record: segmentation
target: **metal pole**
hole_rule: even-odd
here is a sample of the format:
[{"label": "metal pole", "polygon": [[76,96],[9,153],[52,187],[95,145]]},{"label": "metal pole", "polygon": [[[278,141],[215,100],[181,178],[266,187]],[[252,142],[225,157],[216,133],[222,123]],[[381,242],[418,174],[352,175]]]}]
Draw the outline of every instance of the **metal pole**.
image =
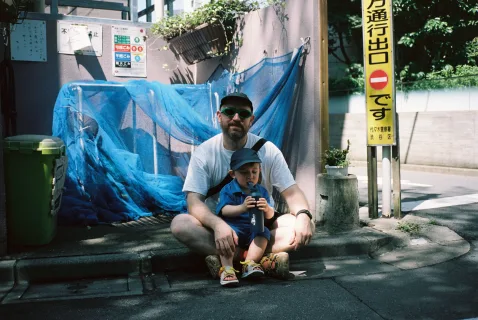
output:
[{"label": "metal pole", "polygon": [[52,0],[50,6],[50,14],[57,15],[59,11],[58,10],[58,0]]},{"label": "metal pole", "polygon": [[[152,22],[152,13],[150,12],[146,14],[146,21],[148,22]],[[152,1],[150,0],[146,0],[146,8],[148,8],[152,5]]]},{"label": "metal pole", "polygon": [[377,173],[377,161],[376,146],[367,146],[367,161],[368,183],[368,204],[369,218],[374,219],[378,218],[378,196]]},{"label": "metal pole", "polygon": [[397,113],[396,116],[396,145],[392,147],[392,163],[393,185],[393,206],[394,216],[397,220],[401,218],[401,188],[400,157],[400,153],[399,130],[399,118]]},{"label": "metal pole", "polygon": [[4,173],[3,150],[3,129],[4,128],[0,127],[0,257],[7,255],[7,223],[6,204],[5,181]]},{"label": "metal pole", "polygon": [[154,0],[154,9],[156,13],[156,21],[158,21],[164,18],[164,9],[165,1],[163,0]]},{"label": "metal pole", "polygon": [[138,0],[130,0],[130,20],[133,22],[138,22]]},{"label": "metal pole", "polygon": [[391,216],[391,146],[383,146],[382,149],[382,216],[387,217]]},{"label": "metal pole", "polygon": [[318,0],[319,26],[319,43],[318,47],[319,65],[319,86],[318,95],[319,93],[320,123],[320,128],[319,163],[320,173],[325,172],[325,164],[324,160],[325,151],[329,149],[329,101],[328,72],[328,30],[327,7],[327,0]]},{"label": "metal pole", "polygon": [[137,143],[136,139],[137,133],[137,109],[136,104],[134,100],[132,100],[132,120],[133,138],[133,153],[137,153]]},{"label": "metal pole", "polygon": [[84,128],[83,115],[83,90],[81,86],[79,85],[77,89],[78,93],[78,111],[79,131],[79,136],[80,146],[83,153],[84,151],[84,145],[83,132]]}]

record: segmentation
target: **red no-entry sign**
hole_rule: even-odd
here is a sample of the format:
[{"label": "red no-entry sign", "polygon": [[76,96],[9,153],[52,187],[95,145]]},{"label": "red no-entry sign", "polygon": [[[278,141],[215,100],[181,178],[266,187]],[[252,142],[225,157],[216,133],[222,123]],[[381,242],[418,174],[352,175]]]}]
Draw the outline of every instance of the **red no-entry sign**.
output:
[{"label": "red no-entry sign", "polygon": [[386,72],[382,70],[379,70],[381,69],[373,71],[370,75],[369,82],[371,87],[376,90],[381,90],[385,88],[388,83],[388,76]]}]

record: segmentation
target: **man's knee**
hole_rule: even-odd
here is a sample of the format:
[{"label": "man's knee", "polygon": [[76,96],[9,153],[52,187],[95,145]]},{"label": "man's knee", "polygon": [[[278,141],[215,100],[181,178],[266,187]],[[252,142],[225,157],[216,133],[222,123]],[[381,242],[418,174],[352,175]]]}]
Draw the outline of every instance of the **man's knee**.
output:
[{"label": "man's knee", "polygon": [[194,223],[193,220],[195,218],[188,214],[179,214],[174,217],[171,223],[170,228],[171,232],[176,239],[181,240],[185,239],[189,234],[190,233],[191,225]]}]

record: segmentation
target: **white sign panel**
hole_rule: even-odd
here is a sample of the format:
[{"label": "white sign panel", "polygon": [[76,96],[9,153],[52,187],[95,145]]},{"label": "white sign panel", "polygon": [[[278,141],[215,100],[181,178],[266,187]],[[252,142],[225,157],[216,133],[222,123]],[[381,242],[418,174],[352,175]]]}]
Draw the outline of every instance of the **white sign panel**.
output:
[{"label": "white sign panel", "polygon": [[59,21],[57,31],[57,44],[59,53],[68,54],[88,55],[93,56],[102,56],[103,42],[102,27],[101,25],[87,24],[82,24]]},{"label": "white sign panel", "polygon": [[134,77],[146,77],[146,45],[145,41],[146,31],[144,28],[138,27],[112,26],[112,49],[113,53],[112,60],[113,76]]},{"label": "white sign panel", "polygon": [[18,61],[26,61],[47,62],[47,48],[46,25],[46,21],[29,20],[25,20],[20,24],[11,25],[11,59]]}]

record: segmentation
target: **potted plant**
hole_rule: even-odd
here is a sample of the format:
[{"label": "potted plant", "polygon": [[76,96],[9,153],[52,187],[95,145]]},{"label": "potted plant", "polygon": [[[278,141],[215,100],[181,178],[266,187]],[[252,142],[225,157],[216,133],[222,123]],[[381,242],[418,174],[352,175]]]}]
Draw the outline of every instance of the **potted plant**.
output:
[{"label": "potted plant", "polygon": [[350,142],[351,141],[347,140],[347,149],[331,148],[330,150],[326,150],[325,153],[324,159],[326,163],[325,167],[328,174],[334,176],[348,176],[348,166],[350,162],[347,158],[350,146]]},{"label": "potted plant", "polygon": [[167,41],[168,41],[173,52],[182,56],[185,61],[190,64],[212,57],[222,55],[228,52],[228,47],[231,42],[236,26],[236,20],[239,16],[251,11],[259,9],[259,5],[257,1],[225,0],[213,0],[192,12],[165,18],[160,20],[153,25],[151,32],[160,36]]}]

